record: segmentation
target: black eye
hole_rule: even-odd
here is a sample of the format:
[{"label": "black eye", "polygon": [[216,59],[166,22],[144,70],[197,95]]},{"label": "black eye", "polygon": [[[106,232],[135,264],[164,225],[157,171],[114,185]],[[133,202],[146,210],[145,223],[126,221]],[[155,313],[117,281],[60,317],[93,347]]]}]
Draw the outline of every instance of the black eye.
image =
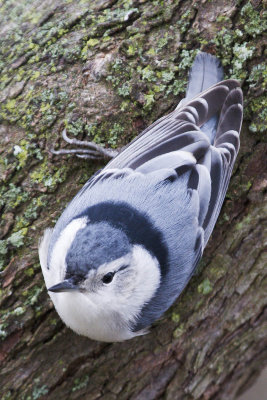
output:
[{"label": "black eye", "polygon": [[111,282],[112,281],[114,276],[114,272],[110,272],[108,273],[105,275],[104,275],[102,279],[103,283],[107,284]]}]

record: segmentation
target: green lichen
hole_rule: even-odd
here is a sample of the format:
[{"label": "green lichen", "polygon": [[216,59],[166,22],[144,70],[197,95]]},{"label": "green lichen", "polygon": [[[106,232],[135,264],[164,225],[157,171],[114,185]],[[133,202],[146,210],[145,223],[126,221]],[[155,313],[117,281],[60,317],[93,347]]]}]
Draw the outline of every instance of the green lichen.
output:
[{"label": "green lichen", "polygon": [[46,159],[44,159],[44,162],[40,165],[30,174],[30,178],[31,178],[33,183],[43,184],[42,185],[52,190],[54,190],[59,182],[60,183],[61,183],[66,179],[68,166],[63,166],[59,168],[57,168],[54,166],[50,166]]},{"label": "green lichen", "polygon": [[134,56],[136,53],[138,49],[137,46],[133,45],[135,44],[130,44],[127,50],[127,55],[130,56]]},{"label": "green lichen", "polygon": [[5,329],[7,326],[6,324],[0,324],[0,336],[1,340],[3,340],[7,337],[8,333]]},{"label": "green lichen", "polygon": [[7,248],[7,244],[6,240],[0,240],[0,255],[6,255],[8,251]]},{"label": "green lichen", "polygon": [[261,64],[254,65],[251,71],[247,80],[247,81],[249,84],[250,89],[255,87],[260,84],[261,88],[265,89],[267,86],[267,67],[266,63],[259,63]]},{"label": "green lichen", "polygon": [[194,50],[189,50],[183,49],[180,56],[180,62],[178,65],[178,69],[181,70],[188,70],[191,66],[198,51]]},{"label": "green lichen", "polygon": [[194,14],[194,10],[190,8],[190,9],[185,11],[182,15],[180,19],[177,24],[180,32],[183,34],[187,31],[190,25],[190,21],[192,18]]},{"label": "green lichen", "polygon": [[0,271],[4,268],[7,263],[7,259],[8,249],[7,241],[5,240],[0,240]]},{"label": "green lichen", "polygon": [[84,60],[86,60],[88,56],[88,52],[90,48],[95,47],[99,42],[99,40],[97,39],[92,38],[90,39],[89,39],[81,50],[81,58]]},{"label": "green lichen", "polygon": [[123,133],[124,132],[124,128],[119,123],[115,123],[111,129],[110,129],[108,137],[108,142],[111,147],[116,148],[118,140],[119,135]]},{"label": "green lichen", "polygon": [[211,283],[208,278],[205,278],[198,286],[198,292],[202,294],[206,295],[210,293],[211,293],[213,288]]},{"label": "green lichen", "polygon": [[262,11],[262,13],[256,10],[250,2],[246,3],[241,10],[241,17],[240,21],[243,25],[244,30],[250,35],[254,38],[255,37],[261,34],[267,30],[267,13],[266,11]]},{"label": "green lichen", "polygon": [[19,306],[12,310],[8,311],[4,310],[0,312],[2,324],[0,326],[0,330],[4,331],[3,332],[1,336],[1,332],[0,335],[1,337],[2,335],[2,340],[5,336],[5,329],[8,328],[9,323],[10,319],[14,320],[13,316],[14,317],[17,317],[14,319],[18,320],[17,316],[18,317],[26,313],[26,307],[24,306]]},{"label": "green lichen", "polygon": [[231,70],[231,77],[234,78],[238,79],[243,80],[247,77],[247,72],[244,66],[247,60],[251,59],[255,50],[255,47],[250,45],[246,42],[244,42],[241,44],[235,43],[234,47],[233,48],[233,54],[234,58],[232,64],[233,66]]},{"label": "green lichen", "polygon": [[12,314],[16,316],[19,316],[25,313],[26,312],[26,308],[24,307],[17,307],[17,308],[13,310]]},{"label": "green lichen", "polygon": [[[11,391],[7,391],[7,392],[3,394],[2,400],[10,400],[12,399],[12,395]],[[0,337],[1,335],[1,327],[0,329]]]},{"label": "green lichen", "polygon": [[180,314],[173,312],[171,316],[173,322],[177,324],[180,322]]},{"label": "green lichen", "polygon": [[95,46],[99,43],[99,39],[93,38],[92,38],[87,41],[87,45],[90,47],[94,47]]},{"label": "green lichen", "polygon": [[147,80],[148,82],[152,82],[156,81],[155,71],[154,71],[150,65],[149,65],[142,69],[141,67],[138,67],[136,71],[140,73],[143,80]]},{"label": "green lichen", "polygon": [[150,92],[150,93],[144,95],[145,102],[144,106],[145,110],[150,110],[152,107],[155,101],[154,94]]},{"label": "green lichen", "polygon": [[[45,131],[53,125],[57,118],[59,113],[66,107],[69,102],[68,99],[68,94],[60,89],[54,90],[43,88],[39,85],[38,88],[29,85],[23,94],[18,95],[16,99],[8,100],[4,102],[0,110],[0,116],[5,120],[15,123],[19,126],[23,127],[26,131],[32,132],[34,128],[39,134]],[[42,82],[41,75],[41,71],[38,80]],[[32,76],[32,71],[30,71],[30,76]]]},{"label": "green lichen", "polygon": [[175,76],[174,71],[162,71],[162,78],[163,82],[166,82],[167,83],[173,80]]},{"label": "green lichen", "polygon": [[[13,155],[17,158],[18,162],[18,164],[16,167],[18,170],[22,168],[26,165],[26,162],[29,162],[30,158],[34,158],[40,160],[44,159],[43,158],[42,154],[36,143],[32,142],[34,141],[29,141],[25,139],[22,139],[19,143],[19,145],[15,145],[13,151]],[[28,137],[32,140],[35,138],[34,135],[29,134]]]},{"label": "green lichen", "polygon": [[27,205],[26,209],[24,209],[22,214],[16,216],[16,222],[14,228],[15,231],[19,230],[28,226],[35,220],[36,220],[41,210],[46,206],[47,202],[46,197],[48,196],[42,195],[41,196],[32,200],[29,205]]},{"label": "green lichen", "polygon": [[12,245],[13,246],[17,248],[23,246],[25,237],[27,233],[27,228],[24,228],[20,230],[16,232],[15,232],[7,239],[7,243]]},{"label": "green lichen", "polygon": [[5,106],[7,111],[11,112],[15,109],[16,105],[16,100],[14,99],[9,100],[7,101]]},{"label": "green lichen", "polygon": [[10,249],[16,249],[21,247],[24,245],[26,234],[27,236],[27,228],[23,228],[21,229],[13,232],[7,239],[1,240],[0,241],[0,270],[3,269],[8,262],[8,254]]},{"label": "green lichen", "polygon": [[178,79],[180,80],[175,80],[171,85],[170,84],[166,90],[166,94],[168,95],[171,93],[172,93],[176,96],[181,93],[185,93],[187,85],[187,83],[186,79]]},{"label": "green lichen", "polygon": [[35,385],[36,385],[33,390],[32,395],[32,400],[36,400],[43,396],[44,396],[48,393],[48,389],[47,385],[45,385],[39,386],[40,378],[36,378],[34,381]]},{"label": "green lichen", "polygon": [[44,288],[43,286],[40,287],[36,285],[30,289],[21,293],[26,297],[25,304],[27,305],[34,306],[37,304],[39,295],[43,292]]},{"label": "green lichen", "polygon": [[178,339],[185,331],[185,326],[184,324],[180,324],[179,327],[176,328],[173,333],[173,337],[176,339]]},{"label": "green lichen", "polygon": [[241,221],[236,224],[235,229],[238,231],[243,231],[245,227],[249,225],[251,222],[251,217],[252,216],[248,215],[244,217]]},{"label": "green lichen", "polygon": [[122,86],[118,88],[118,94],[123,97],[125,97],[129,96],[131,91],[131,87],[129,83],[130,82],[125,82]]},{"label": "green lichen", "polygon": [[78,119],[74,120],[65,121],[65,127],[69,135],[72,135],[77,136],[82,133],[85,129],[85,123],[83,119],[84,118],[76,118]]},{"label": "green lichen", "polygon": [[25,272],[25,273],[28,277],[32,277],[34,274],[34,269],[32,268],[28,268]]},{"label": "green lichen", "polygon": [[86,375],[82,378],[76,378],[74,381],[74,386],[72,388],[72,392],[73,392],[77,391],[86,387],[89,381],[89,377],[90,376]]},{"label": "green lichen", "polygon": [[266,132],[267,110],[267,99],[265,95],[262,95],[257,98],[253,99],[250,101],[248,110],[246,110],[246,114],[251,113],[253,116],[253,121],[249,126],[249,130],[254,133],[262,133]]},{"label": "green lichen", "polygon": [[216,19],[217,22],[221,22],[226,23],[224,22],[229,22],[231,21],[229,17],[225,15],[219,15]]},{"label": "green lichen", "polygon": [[[138,38],[143,47],[138,47],[136,42],[134,48],[137,51],[140,58],[138,64],[135,58],[129,63],[125,61],[123,57],[117,57],[113,62],[110,68],[110,74],[106,77],[107,81],[111,83],[113,87],[120,96],[132,100],[129,102],[124,100],[121,105],[121,110],[124,111],[130,106],[136,104],[136,87],[138,87],[138,102],[142,104],[142,115],[146,115],[153,110],[158,100],[161,96],[168,97],[184,92],[186,87],[187,73],[188,68],[192,63],[196,52],[189,50],[183,50],[181,56],[181,61],[178,65],[168,59],[168,69],[164,69],[160,66],[156,66],[153,59],[151,64],[147,64],[143,66],[141,61],[144,53],[151,54],[151,50],[149,42],[145,45],[142,34]],[[126,54],[129,58],[129,46],[126,51]],[[154,50],[152,53],[155,54]]]},{"label": "green lichen", "polygon": [[19,187],[12,183],[10,183],[8,187],[3,186],[0,190],[0,206],[5,206],[5,210],[6,212],[14,209],[20,205],[28,200],[29,196],[28,192],[24,191],[21,187]]},{"label": "green lichen", "polygon": [[15,145],[14,148],[14,153],[13,151],[14,156],[18,159],[19,163],[19,165],[21,168],[25,166],[28,156],[28,154],[27,149],[17,145]]}]

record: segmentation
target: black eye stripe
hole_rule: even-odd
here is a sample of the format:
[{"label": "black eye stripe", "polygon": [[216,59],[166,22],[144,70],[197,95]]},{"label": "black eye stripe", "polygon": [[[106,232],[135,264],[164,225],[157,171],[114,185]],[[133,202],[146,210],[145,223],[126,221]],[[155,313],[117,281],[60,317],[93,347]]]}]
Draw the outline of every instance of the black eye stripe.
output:
[{"label": "black eye stripe", "polygon": [[117,272],[122,271],[125,269],[129,267],[129,265],[122,265],[118,270],[113,272],[109,272],[103,276],[102,281],[102,282],[106,284],[110,283],[113,279],[114,276]]},{"label": "black eye stripe", "polygon": [[129,267],[129,265],[123,265],[118,269],[117,273],[119,271],[121,271]]}]

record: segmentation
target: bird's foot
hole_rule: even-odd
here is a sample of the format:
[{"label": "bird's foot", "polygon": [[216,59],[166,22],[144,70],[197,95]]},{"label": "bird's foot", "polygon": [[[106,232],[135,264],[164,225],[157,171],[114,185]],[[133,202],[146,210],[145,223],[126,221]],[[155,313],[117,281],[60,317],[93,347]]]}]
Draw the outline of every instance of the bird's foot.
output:
[{"label": "bird's foot", "polygon": [[[107,149],[93,142],[87,141],[83,141],[75,139],[71,139],[67,136],[66,129],[63,129],[62,136],[63,140],[69,144],[76,146],[76,149],[64,149],[58,150],[50,149],[50,153],[57,155],[72,154],[79,158],[95,160],[108,159],[113,159],[119,152],[115,150],[111,149]],[[79,146],[83,147],[85,148],[80,148]]]}]

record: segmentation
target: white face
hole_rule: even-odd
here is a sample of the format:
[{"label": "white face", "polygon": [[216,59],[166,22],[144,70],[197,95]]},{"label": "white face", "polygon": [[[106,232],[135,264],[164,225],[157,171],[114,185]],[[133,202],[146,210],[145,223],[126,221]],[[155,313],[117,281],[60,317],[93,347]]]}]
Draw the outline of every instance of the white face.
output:
[{"label": "white face", "polygon": [[[142,308],[152,298],[160,284],[160,271],[158,261],[140,245],[134,245],[131,252],[124,256],[109,263],[102,264],[95,270],[90,270],[86,279],[80,286],[80,291],[75,291],[56,293],[48,292],[62,320],[76,332],[96,340],[109,341],[120,341],[132,338],[146,332],[132,332],[129,328],[139,315]],[[62,281],[66,270],[65,258],[78,229],[83,229],[85,222],[83,218],[71,222],[62,233],[56,243],[51,258],[51,267],[48,271],[45,260],[51,233],[46,233],[40,246],[39,251],[41,264],[46,283],[48,288]]]}]

